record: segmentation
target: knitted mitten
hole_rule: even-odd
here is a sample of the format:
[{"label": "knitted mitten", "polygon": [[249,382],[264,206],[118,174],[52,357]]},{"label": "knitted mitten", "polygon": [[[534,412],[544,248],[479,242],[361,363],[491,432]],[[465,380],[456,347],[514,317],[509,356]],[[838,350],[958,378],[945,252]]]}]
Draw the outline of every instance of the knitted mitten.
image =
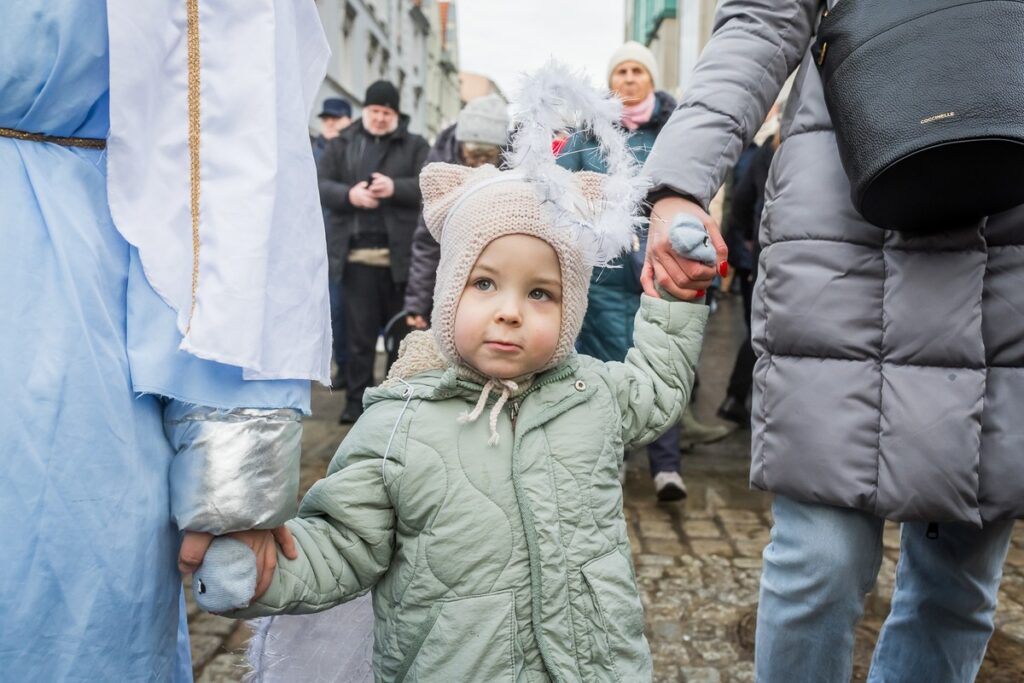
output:
[{"label": "knitted mitten", "polygon": [[248,607],[255,591],[257,578],[256,556],[247,545],[237,540],[225,537],[217,537],[212,543],[204,556],[202,564],[193,577],[193,595],[198,605],[207,612],[220,613]]},{"label": "knitted mitten", "polygon": [[696,217],[686,213],[679,213],[674,218],[669,231],[669,238],[674,251],[680,256],[701,262],[714,268],[717,264],[717,255],[706,230],[701,222]]}]

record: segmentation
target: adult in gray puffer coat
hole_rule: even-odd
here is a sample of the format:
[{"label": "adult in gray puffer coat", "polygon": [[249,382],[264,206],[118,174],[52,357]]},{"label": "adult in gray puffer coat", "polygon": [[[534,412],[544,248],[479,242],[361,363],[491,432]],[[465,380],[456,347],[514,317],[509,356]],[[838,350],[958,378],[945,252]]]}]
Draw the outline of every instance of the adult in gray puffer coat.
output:
[{"label": "adult in gray puffer coat", "polygon": [[771,167],[760,234],[762,249],[753,305],[753,345],[758,357],[754,377],[751,485],[775,493],[773,539],[765,551],[757,631],[756,671],[758,681],[849,681],[854,627],[879,568],[884,518],[904,522],[896,592],[874,656],[870,681],[973,681],[992,631],[997,589],[1014,519],[1024,516],[1024,442],[1018,416],[1024,400],[1024,337],[1018,312],[1024,307],[1024,207],[936,236],[910,238],[866,224],[853,208],[810,48],[823,4],[820,0],[727,0],[719,6],[714,35],[704,51],[682,103],[658,138],[645,169],[655,182],[653,218],[643,281],[651,293],[653,279],[675,295],[689,296],[710,284],[714,269],[670,256],[665,222],[681,211],[699,216],[712,231],[722,260],[726,251],[706,208],[725,176],[756,131],[787,76],[801,65],[784,117],[783,141]]}]

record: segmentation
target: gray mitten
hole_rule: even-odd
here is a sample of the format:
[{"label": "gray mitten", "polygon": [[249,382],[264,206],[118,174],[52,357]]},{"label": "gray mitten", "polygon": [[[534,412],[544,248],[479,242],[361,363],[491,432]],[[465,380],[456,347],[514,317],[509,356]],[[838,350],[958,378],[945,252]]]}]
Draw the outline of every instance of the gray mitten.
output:
[{"label": "gray mitten", "polygon": [[218,537],[213,540],[204,557],[200,567],[193,576],[193,595],[198,605],[207,612],[220,613],[248,607],[255,591],[257,578],[256,556],[248,546],[240,541],[226,537]]},{"label": "gray mitten", "polygon": [[669,239],[674,250],[679,256],[701,262],[712,267],[717,266],[717,255],[709,236],[702,222],[694,216],[686,213],[678,213],[674,218],[669,230]]}]

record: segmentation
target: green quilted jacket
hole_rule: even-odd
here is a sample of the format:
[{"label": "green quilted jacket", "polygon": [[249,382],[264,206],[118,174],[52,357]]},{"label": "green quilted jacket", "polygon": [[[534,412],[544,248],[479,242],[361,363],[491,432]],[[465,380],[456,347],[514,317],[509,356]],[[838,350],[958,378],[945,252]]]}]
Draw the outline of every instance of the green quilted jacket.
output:
[{"label": "green quilted jacket", "polygon": [[623,513],[618,470],[624,449],[648,443],[677,421],[692,384],[707,314],[706,306],[644,298],[635,323],[635,345],[622,364],[577,355],[537,377],[526,391],[510,400],[498,418],[499,444],[488,447],[487,411],[475,422],[460,424],[456,418],[473,407],[483,387],[460,378],[453,368],[419,374],[398,385],[369,391],[366,411],[342,443],[325,478],[314,485],[303,500],[298,517],[288,523],[301,553],[293,562],[280,555],[270,589],[259,600],[233,617],[321,611],[372,589],[375,614],[374,670],[377,681],[510,681],[612,681],[632,683],[651,679],[651,661]]}]

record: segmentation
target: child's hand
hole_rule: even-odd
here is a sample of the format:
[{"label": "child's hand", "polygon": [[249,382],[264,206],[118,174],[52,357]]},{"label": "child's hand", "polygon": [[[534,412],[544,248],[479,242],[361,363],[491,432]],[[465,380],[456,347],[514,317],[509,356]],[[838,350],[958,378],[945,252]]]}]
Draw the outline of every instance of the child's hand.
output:
[{"label": "child's hand", "polygon": [[287,527],[282,525],[272,530],[251,530],[231,533],[226,535],[248,545],[256,557],[257,573],[256,589],[252,599],[256,600],[264,594],[269,586],[276,568],[277,555],[276,550],[279,545],[286,558],[293,560],[298,558],[298,554],[293,537]]}]

